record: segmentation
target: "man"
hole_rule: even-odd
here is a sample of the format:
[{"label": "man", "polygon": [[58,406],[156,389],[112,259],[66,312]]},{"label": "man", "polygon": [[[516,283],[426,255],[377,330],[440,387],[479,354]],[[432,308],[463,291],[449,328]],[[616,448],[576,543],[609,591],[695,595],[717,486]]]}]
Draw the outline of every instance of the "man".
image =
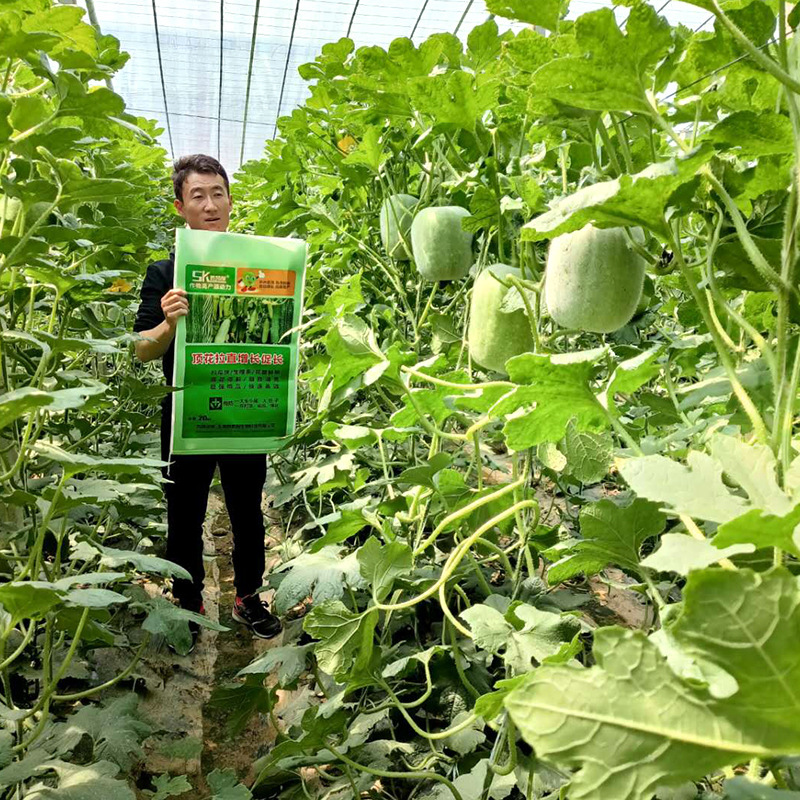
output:
[{"label": "man", "polygon": [[[265,532],[261,508],[262,492],[266,476],[266,455],[173,455],[170,451],[172,403],[169,395],[162,405],[161,436],[161,458],[170,465],[164,469],[168,521],[167,558],[187,569],[193,580],[174,579],[173,592],[181,607],[203,614],[204,610],[202,595],[204,575],[202,533],[209,491],[215,469],[218,465],[233,533],[233,561],[236,596],[232,613],[233,619],[248,626],[260,638],[271,638],[281,630],[280,621],[271,614],[256,593],[262,582],[265,565],[264,541]],[[149,264],[141,291],[141,302],[133,329],[143,337],[135,345],[137,357],[144,362],[162,357],[164,375],[168,386],[172,381],[174,357],[174,338],[179,320],[190,312],[185,290],[174,288],[174,252],[169,259]],[[232,204],[228,176],[218,160],[205,155],[190,155],[175,161],[172,178],[175,192],[174,206],[191,229],[227,232]],[[198,624],[191,622],[193,644],[199,632]]]}]

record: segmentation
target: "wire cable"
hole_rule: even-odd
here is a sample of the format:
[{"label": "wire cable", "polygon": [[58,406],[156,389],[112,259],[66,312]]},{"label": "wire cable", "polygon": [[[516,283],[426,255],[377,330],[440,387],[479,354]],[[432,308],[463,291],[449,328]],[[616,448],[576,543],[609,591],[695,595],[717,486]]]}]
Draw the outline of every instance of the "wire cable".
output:
[{"label": "wire cable", "polygon": [[300,4],[300,0],[296,0],[295,11],[286,58],[283,77],[277,110],[272,140],[274,140],[278,131],[277,122],[279,118],[285,91],[287,76],[296,28]]},{"label": "wire cable", "polygon": [[424,0],[423,4],[413,27],[409,38],[413,40],[416,33],[417,29],[426,10],[428,5],[429,0]]},{"label": "wire cable", "polygon": [[171,159],[175,160],[175,154],[171,129],[170,117],[168,107],[162,57],[158,24],[156,4],[156,0],[151,0],[153,19],[155,31],[158,61],[159,66],[160,80],[162,91],[170,151]]},{"label": "wire cable", "polygon": [[459,30],[471,8],[475,0],[468,0],[467,5],[459,20],[458,24],[453,32],[453,34],[457,36]]},{"label": "wire cable", "polygon": [[260,0],[256,0],[253,22],[253,27],[250,50],[245,102],[241,145],[239,163],[237,166],[241,166],[244,158],[245,139],[246,133],[251,87],[253,63],[257,37],[258,23],[260,8]]},{"label": "wire cable", "polygon": [[352,28],[358,8],[359,8],[360,0],[356,0],[353,9],[349,22],[346,35],[346,38],[350,38]]}]

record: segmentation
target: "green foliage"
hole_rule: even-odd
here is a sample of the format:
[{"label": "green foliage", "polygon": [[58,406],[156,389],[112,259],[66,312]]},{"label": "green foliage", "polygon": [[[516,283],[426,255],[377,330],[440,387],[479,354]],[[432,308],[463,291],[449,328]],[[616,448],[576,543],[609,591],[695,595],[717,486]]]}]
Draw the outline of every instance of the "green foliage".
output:
[{"label": "green foliage", "polygon": [[[786,714],[764,698],[797,653],[789,580],[780,564],[796,573],[800,462],[797,458],[796,202],[791,173],[799,135],[789,91],[797,88],[796,38],[789,36],[785,68],[776,42],[776,5],[726,2],[711,33],[674,28],[648,3],[629,3],[624,25],[609,8],[568,19],[564,2],[490,2],[490,12],[540,27],[501,34],[492,19],[467,34],[465,47],[448,34],[356,50],[349,39],[330,45],[300,73],[312,83],[310,101],[280,121],[280,136],[238,175],[240,229],[306,238],[310,255],[298,449],[282,454],[282,506],[303,518],[277,576],[279,606],[311,599],[304,626],[313,643],[292,645],[269,663],[287,680],[308,663],[315,678],[299,676],[328,696],[287,722],[286,737],[262,763],[259,787],[316,795],[380,790],[395,797],[611,797],[674,798],[798,792],[792,700],[778,689]],[[381,212],[398,194],[420,199],[410,266],[390,257]],[[563,300],[578,315],[566,318],[543,270],[559,239],[601,243],[561,263],[580,278]],[[457,271],[429,272],[444,266],[471,233],[469,253]],[[297,780],[320,763],[331,778],[323,789]],[[506,264],[521,284],[487,282],[496,264]],[[432,222],[445,209],[459,209],[444,236]],[[485,331],[500,354],[491,361],[475,347]],[[763,677],[758,698],[748,680]],[[611,618],[639,631],[608,627]]]},{"label": "green foliage", "polygon": [[389,197],[381,204],[380,213],[380,231],[383,248],[388,256],[397,260],[409,260],[411,256],[409,248],[412,222],[418,199],[406,194],[397,194]]}]

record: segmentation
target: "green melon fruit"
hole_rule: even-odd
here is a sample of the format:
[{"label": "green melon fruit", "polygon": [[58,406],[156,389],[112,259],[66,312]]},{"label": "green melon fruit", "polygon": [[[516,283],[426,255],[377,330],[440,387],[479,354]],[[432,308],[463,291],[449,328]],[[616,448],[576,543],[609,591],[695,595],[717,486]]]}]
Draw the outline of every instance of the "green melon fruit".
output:
[{"label": "green melon fruit", "polygon": [[[0,216],[4,217],[5,223],[14,223],[18,215],[21,204],[20,200],[14,197],[4,195],[0,193]],[[6,226],[6,231],[8,231],[8,226]]]},{"label": "green melon fruit", "polygon": [[528,318],[523,308],[505,314],[501,309],[506,294],[511,290],[498,281],[494,276],[503,279],[510,275],[521,279],[520,270],[504,264],[494,264],[482,271],[478,276],[473,287],[468,335],[469,350],[472,360],[484,368],[506,374],[505,364],[508,359],[533,350],[534,343]]},{"label": "green melon fruit", "polygon": [[456,280],[467,276],[473,263],[472,250],[472,234],[462,229],[461,224],[462,219],[470,215],[466,209],[456,206],[426,207],[414,217],[411,229],[411,238],[413,254],[419,274],[428,281],[439,281]]},{"label": "green melon fruit", "polygon": [[385,252],[392,258],[399,260],[410,260],[410,255],[404,242],[410,241],[410,234],[413,217],[413,211],[418,202],[417,198],[407,194],[396,194],[385,199],[381,205],[380,214],[380,235]]},{"label": "green melon fruit", "polygon": [[550,243],[545,276],[545,297],[548,310],[552,318],[563,327],[598,333],[609,333],[617,330],[629,322],[636,310],[641,296],[646,262],[631,248],[622,228],[599,229],[589,225],[580,230],[559,236]]}]

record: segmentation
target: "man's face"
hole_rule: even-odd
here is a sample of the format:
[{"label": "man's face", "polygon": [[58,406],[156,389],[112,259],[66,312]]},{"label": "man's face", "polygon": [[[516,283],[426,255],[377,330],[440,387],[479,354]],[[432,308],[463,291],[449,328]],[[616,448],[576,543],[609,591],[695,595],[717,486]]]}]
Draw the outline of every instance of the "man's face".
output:
[{"label": "man's face", "polygon": [[232,202],[221,175],[194,172],[190,172],[183,184],[183,200],[175,200],[174,205],[181,216],[185,218],[191,229],[227,232]]}]

